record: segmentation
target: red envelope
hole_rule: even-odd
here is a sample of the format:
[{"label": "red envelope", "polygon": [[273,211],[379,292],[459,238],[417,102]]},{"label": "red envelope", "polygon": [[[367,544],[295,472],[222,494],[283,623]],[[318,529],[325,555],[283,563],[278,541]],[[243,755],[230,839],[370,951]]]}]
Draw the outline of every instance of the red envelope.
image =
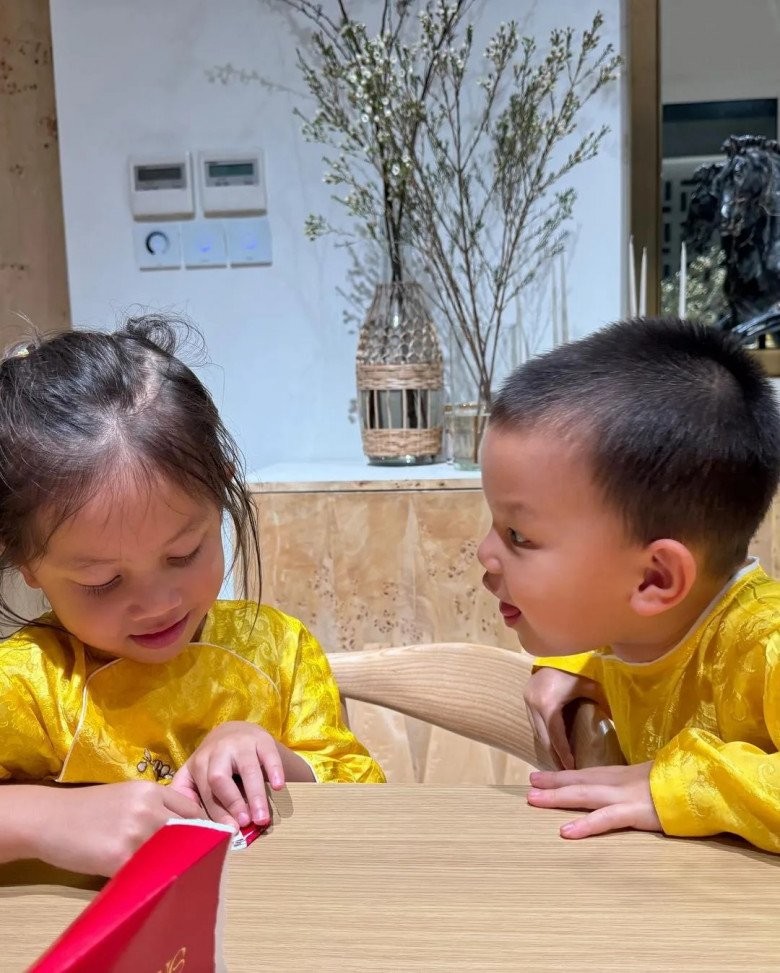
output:
[{"label": "red envelope", "polygon": [[30,969],[29,973],[134,973],[161,973],[205,973],[221,967],[221,950],[217,932],[221,880],[226,853],[233,837],[229,827],[205,821],[174,820],[165,825],[145,843],[53,945]]}]

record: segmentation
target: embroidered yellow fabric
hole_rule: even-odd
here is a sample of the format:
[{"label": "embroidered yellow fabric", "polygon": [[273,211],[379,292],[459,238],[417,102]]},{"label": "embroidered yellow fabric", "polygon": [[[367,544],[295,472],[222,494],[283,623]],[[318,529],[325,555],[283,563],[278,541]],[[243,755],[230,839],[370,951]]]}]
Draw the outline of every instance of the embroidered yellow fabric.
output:
[{"label": "embroidered yellow fabric", "polygon": [[137,779],[169,780],[211,729],[229,720],[256,722],[287,747],[297,752],[311,767],[318,781],[384,782],[381,769],[342,721],[339,694],[326,657],[316,640],[300,622],[272,608],[239,601],[219,601],[208,614],[199,643],[193,643],[172,660],[161,665],[94,658],[80,641],[59,631],[31,625],[0,643],[0,780],[37,781],[48,779],[70,783],[106,783]]},{"label": "embroidered yellow fabric", "polygon": [[762,849],[780,853],[780,676],[780,586],[757,565],[736,579],[682,643],[651,663],[633,664],[620,660],[606,648],[580,655],[536,660],[536,664],[583,675],[598,682],[605,691],[621,746],[629,764],[654,760],[650,781],[653,800],[665,833],[680,836],[702,836],[725,832],[736,833]]}]

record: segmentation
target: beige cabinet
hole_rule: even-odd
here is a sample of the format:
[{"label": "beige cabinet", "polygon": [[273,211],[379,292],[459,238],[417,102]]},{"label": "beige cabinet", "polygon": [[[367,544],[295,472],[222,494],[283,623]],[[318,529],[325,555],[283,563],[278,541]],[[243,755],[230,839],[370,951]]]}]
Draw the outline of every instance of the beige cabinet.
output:
[{"label": "beige cabinet", "polygon": [[[262,482],[251,485],[259,519],[263,561],[263,600],[301,619],[315,634],[328,652],[433,641],[464,641],[516,646],[515,636],[502,624],[495,599],[484,590],[475,549],[489,521],[478,478],[444,478],[313,482]],[[527,779],[527,766],[517,759],[377,707],[350,703],[350,723],[394,781],[524,783]],[[518,719],[523,712],[523,701],[518,699]]]}]

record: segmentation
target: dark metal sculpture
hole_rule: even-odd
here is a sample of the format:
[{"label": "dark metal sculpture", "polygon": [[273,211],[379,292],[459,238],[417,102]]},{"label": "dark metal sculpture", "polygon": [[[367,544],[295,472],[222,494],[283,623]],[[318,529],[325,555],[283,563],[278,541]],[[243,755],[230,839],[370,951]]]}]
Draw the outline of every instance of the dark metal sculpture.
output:
[{"label": "dark metal sculpture", "polygon": [[724,162],[700,167],[695,173],[696,188],[692,194],[684,230],[688,249],[700,253],[709,247],[715,234],[719,237],[725,271],[724,295],[728,311],[718,323],[741,337],[746,344],[758,339],[762,345],[767,334],[780,333],[780,146],[777,141],[758,136],[729,136],[720,148],[728,156]]}]

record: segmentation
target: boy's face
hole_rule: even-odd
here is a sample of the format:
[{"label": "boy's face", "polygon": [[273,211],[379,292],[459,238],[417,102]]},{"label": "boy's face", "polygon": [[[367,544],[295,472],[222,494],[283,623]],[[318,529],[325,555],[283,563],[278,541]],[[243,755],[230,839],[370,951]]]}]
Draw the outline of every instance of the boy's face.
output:
[{"label": "boy's face", "polygon": [[124,481],[106,484],[77,513],[54,530],[43,557],[21,568],[29,585],[42,588],[62,625],[85,644],[109,654],[142,662],[164,662],[176,656],[192,639],[220,590],[224,570],[220,510],[173,485],[162,481],[150,485],[128,476]]},{"label": "boy's face", "polygon": [[494,521],[478,550],[478,558],[485,568],[484,585],[500,600],[499,609],[507,625],[515,630],[524,649],[535,655],[565,655],[617,642],[632,642],[640,622],[630,605],[631,593],[642,584],[646,561],[642,546],[628,539],[621,519],[604,501],[590,474],[585,451],[570,445],[551,427],[520,432],[488,428],[482,445],[482,487]]}]

